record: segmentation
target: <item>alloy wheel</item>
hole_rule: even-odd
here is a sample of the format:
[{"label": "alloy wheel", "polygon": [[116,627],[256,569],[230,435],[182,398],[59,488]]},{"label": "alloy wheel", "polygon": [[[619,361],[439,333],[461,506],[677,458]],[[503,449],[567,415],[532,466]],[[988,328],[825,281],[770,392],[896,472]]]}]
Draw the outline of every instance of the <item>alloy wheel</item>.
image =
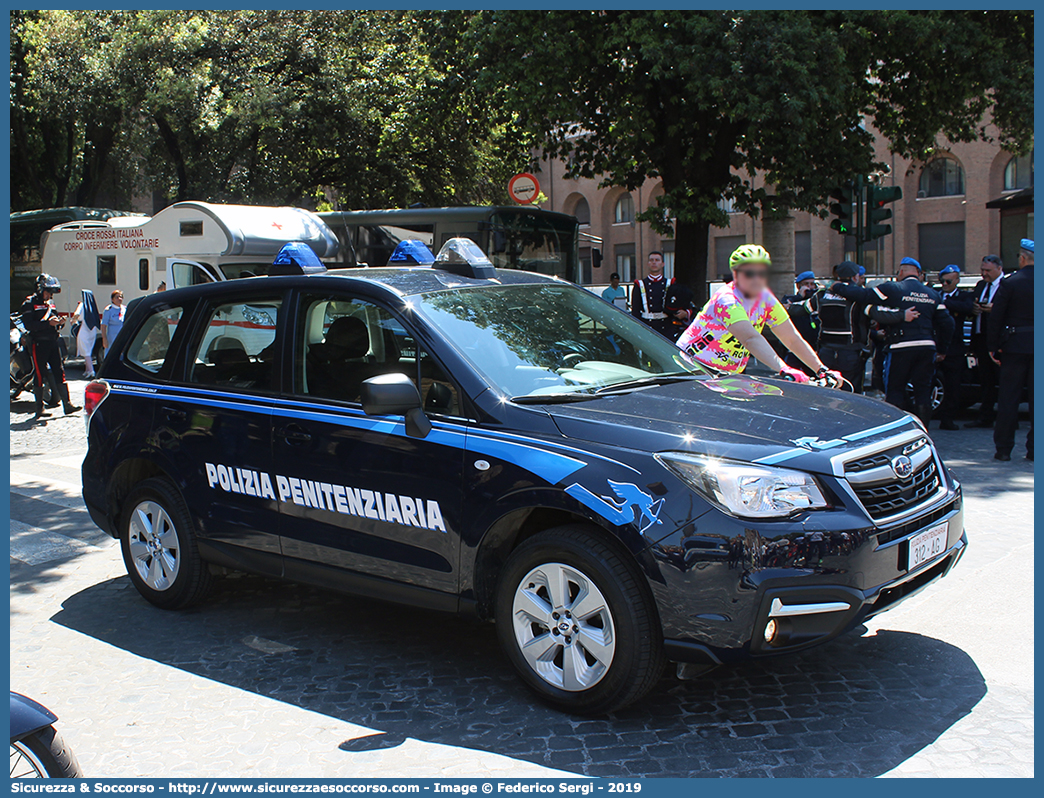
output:
[{"label": "alloy wheel", "polygon": [[575,692],[592,688],[606,675],[613,661],[616,646],[613,618],[604,595],[589,577],[577,568],[561,563],[547,563],[534,568],[518,583],[512,603],[513,630],[519,650],[530,667],[546,682],[565,691]]},{"label": "alloy wheel", "polygon": [[168,513],[155,501],[142,501],[132,512],[129,527],[129,547],[132,560],[138,574],[148,587],[157,591],[167,590],[177,577],[180,566],[180,546],[174,525]]}]

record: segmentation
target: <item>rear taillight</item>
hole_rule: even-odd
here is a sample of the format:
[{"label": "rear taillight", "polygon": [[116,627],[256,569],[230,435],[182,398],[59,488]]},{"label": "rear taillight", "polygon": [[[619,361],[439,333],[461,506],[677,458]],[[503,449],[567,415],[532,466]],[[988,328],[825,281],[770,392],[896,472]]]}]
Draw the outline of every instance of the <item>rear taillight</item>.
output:
[{"label": "rear taillight", "polygon": [[91,417],[95,411],[109,394],[110,390],[109,384],[103,380],[95,380],[86,385],[84,396],[84,409],[85,419],[88,425]]}]

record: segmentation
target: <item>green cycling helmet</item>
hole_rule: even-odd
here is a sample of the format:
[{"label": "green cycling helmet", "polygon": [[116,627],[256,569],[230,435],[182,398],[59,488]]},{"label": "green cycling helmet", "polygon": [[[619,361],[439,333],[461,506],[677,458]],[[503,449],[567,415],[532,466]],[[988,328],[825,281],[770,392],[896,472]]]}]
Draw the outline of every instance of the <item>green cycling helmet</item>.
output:
[{"label": "green cycling helmet", "polygon": [[751,263],[763,263],[770,266],[771,262],[769,253],[764,247],[754,244],[746,244],[737,248],[730,257],[729,262],[730,269],[733,270],[744,264]]}]

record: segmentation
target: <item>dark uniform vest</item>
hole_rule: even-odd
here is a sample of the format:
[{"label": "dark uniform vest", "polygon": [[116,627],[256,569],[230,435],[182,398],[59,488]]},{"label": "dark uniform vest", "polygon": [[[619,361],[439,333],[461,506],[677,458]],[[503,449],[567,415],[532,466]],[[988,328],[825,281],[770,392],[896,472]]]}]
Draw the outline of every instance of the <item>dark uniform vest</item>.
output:
[{"label": "dark uniform vest", "polygon": [[918,310],[920,315],[912,321],[903,320],[889,329],[889,343],[893,348],[918,344],[935,345],[935,312],[940,306],[945,310],[941,295],[933,289],[913,279],[906,279],[888,284],[888,293],[893,306],[903,311],[912,308]]},{"label": "dark uniform vest", "polygon": [[824,290],[818,298],[818,314],[820,322],[820,345],[847,345],[856,343],[857,332],[853,320],[856,304],[852,301],[833,293],[829,290]]}]

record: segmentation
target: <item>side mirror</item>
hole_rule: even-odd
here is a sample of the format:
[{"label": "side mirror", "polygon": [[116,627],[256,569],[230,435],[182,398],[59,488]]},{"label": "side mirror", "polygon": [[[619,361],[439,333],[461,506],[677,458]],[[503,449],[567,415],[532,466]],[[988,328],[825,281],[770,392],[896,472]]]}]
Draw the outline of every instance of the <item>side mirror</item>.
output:
[{"label": "side mirror", "polygon": [[372,377],[363,382],[361,388],[361,402],[364,412],[368,415],[405,415],[406,431],[409,436],[421,438],[426,437],[431,431],[431,422],[423,412],[421,399],[418,389],[410,378],[400,372]]}]

